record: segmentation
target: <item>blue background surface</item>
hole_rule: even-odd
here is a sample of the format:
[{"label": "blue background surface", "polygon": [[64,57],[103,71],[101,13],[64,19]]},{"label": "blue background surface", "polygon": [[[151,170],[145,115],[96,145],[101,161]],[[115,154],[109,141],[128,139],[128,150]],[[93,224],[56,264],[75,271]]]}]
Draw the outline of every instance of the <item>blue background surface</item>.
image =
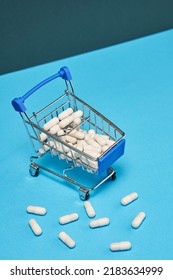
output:
[{"label": "blue background surface", "polygon": [[[172,77],[173,61],[173,30],[158,34],[89,53],[1,76],[0,114],[1,142],[0,215],[0,259],[172,259],[173,255],[173,168],[173,128],[173,81]],[[126,146],[125,155],[113,165],[117,172],[117,180],[107,183],[90,195],[90,200],[96,211],[96,218],[109,216],[111,223],[108,227],[93,229],[88,228],[89,220],[84,210],[83,203],[79,198],[77,189],[68,183],[43,172],[36,178],[29,176],[29,158],[33,152],[20,116],[13,109],[10,103],[13,98],[22,95],[37,83],[58,71],[64,64],[69,67],[73,76],[73,83],[76,94],[95,108],[126,132]],[[56,87],[63,82],[58,81],[47,87],[27,101],[27,108],[31,112],[40,108],[55,98]],[[35,216],[27,214],[25,209],[29,205],[39,205],[47,208],[47,215],[42,217],[35,217],[43,230],[43,236],[35,237],[28,225],[28,220]],[[128,239],[132,244],[132,250],[124,252],[111,252],[108,245],[112,242],[116,242]],[[60,242],[56,235],[62,230],[67,232],[76,242],[75,249],[70,249]],[[58,222],[58,217],[76,211],[80,217],[77,222],[62,226]],[[139,211],[145,211],[148,217],[137,231],[131,227],[131,222]],[[134,191],[138,192],[139,199],[124,208],[120,203],[120,199],[125,195]],[[89,186],[98,178],[82,172],[76,174],[78,179]],[[63,164],[52,158],[51,165],[63,168]]]}]

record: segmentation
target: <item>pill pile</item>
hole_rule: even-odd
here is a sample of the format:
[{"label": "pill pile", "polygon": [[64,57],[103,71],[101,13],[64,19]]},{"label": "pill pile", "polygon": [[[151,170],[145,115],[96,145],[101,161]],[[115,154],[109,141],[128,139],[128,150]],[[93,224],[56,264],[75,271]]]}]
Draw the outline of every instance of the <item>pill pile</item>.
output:
[{"label": "pill pile", "polygon": [[[39,153],[43,154],[50,150],[53,156],[59,155],[60,159],[63,159],[69,161],[74,161],[77,166],[89,165],[92,168],[86,170],[90,172],[93,168],[97,171],[98,167],[97,159],[113,146],[117,142],[111,139],[110,139],[109,135],[105,135],[96,133],[94,129],[85,130],[80,128],[80,125],[82,121],[83,113],[80,109],[74,112],[72,108],[68,108],[58,115],[58,117],[54,117],[43,125],[43,129],[54,137],[58,137],[64,144],[61,143],[53,138],[50,141],[50,137],[44,132],[40,133],[39,138],[43,146],[39,149]],[[87,157],[88,155],[94,158],[93,160]],[[75,149],[74,151],[73,146]]]},{"label": "pill pile", "polygon": [[[84,202],[84,208],[87,215],[90,219],[92,219],[89,223],[89,227],[92,229],[104,227],[109,225],[111,220],[107,217],[105,217],[97,219],[93,219],[96,215],[95,209],[94,209],[92,205],[89,201],[85,201],[87,202]],[[127,241],[123,241],[119,242],[114,242],[109,245],[109,247],[110,251],[114,252],[119,251],[126,251],[131,249],[132,247],[131,242]],[[80,216],[76,213],[70,213],[63,216],[59,217],[58,221],[60,225],[64,226],[64,225],[78,221],[79,217]],[[76,244],[72,237],[64,231],[61,231],[58,235],[59,240],[60,240],[68,247],[72,249],[76,246]],[[28,206],[26,209],[27,213],[37,215],[45,215],[47,212],[46,208],[38,206]],[[139,228],[142,223],[146,217],[146,214],[143,212],[139,212],[137,216],[135,217],[131,223],[132,228],[136,229]],[[40,236],[43,232],[41,228],[35,219],[30,219],[29,221],[29,225],[31,229],[36,236]],[[125,206],[131,203],[137,199],[139,195],[135,192],[134,192],[127,195],[121,199],[121,203],[124,207]]]}]

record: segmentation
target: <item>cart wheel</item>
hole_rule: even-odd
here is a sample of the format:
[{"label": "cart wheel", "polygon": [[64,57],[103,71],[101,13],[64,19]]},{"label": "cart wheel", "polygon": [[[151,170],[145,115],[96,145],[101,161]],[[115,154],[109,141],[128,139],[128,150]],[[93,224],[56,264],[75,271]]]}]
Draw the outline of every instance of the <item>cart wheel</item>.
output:
[{"label": "cart wheel", "polygon": [[37,165],[32,163],[30,166],[29,172],[31,176],[35,177],[39,175],[39,167]]},{"label": "cart wheel", "polygon": [[111,180],[115,180],[116,178],[116,172],[114,172],[111,178]]},{"label": "cart wheel", "polygon": [[89,191],[88,190],[84,188],[80,188],[79,191],[79,195],[81,200],[83,200],[83,201],[88,199],[89,197]]},{"label": "cart wheel", "polygon": [[116,171],[111,167],[107,169],[107,176],[109,176],[112,172],[112,176],[108,179],[111,181],[111,180],[115,180],[116,178]]}]

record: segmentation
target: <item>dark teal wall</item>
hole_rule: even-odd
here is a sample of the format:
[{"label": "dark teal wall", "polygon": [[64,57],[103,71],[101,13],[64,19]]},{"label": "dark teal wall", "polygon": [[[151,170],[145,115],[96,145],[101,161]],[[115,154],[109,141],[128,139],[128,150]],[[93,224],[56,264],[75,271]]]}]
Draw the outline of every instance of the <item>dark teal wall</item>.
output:
[{"label": "dark teal wall", "polygon": [[61,1],[57,0],[0,0],[0,19],[1,33],[0,37],[1,41],[0,48],[0,72],[4,73],[21,69],[48,62],[80,53],[86,52],[132,39],[168,29],[173,28],[173,0],[77,0],[65,0]]}]

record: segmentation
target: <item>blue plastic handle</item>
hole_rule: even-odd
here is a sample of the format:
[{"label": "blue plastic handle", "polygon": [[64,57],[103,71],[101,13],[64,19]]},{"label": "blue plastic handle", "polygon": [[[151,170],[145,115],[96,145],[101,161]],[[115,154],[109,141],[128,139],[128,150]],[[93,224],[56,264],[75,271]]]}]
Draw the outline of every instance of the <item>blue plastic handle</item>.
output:
[{"label": "blue plastic handle", "polygon": [[26,110],[26,108],[24,104],[24,101],[36,91],[49,82],[59,77],[60,77],[65,80],[70,81],[68,80],[72,80],[72,77],[70,72],[68,68],[69,67],[63,66],[59,71],[59,72],[49,77],[38,84],[21,97],[15,98],[12,100],[12,104],[15,110],[19,112],[25,112]]}]

